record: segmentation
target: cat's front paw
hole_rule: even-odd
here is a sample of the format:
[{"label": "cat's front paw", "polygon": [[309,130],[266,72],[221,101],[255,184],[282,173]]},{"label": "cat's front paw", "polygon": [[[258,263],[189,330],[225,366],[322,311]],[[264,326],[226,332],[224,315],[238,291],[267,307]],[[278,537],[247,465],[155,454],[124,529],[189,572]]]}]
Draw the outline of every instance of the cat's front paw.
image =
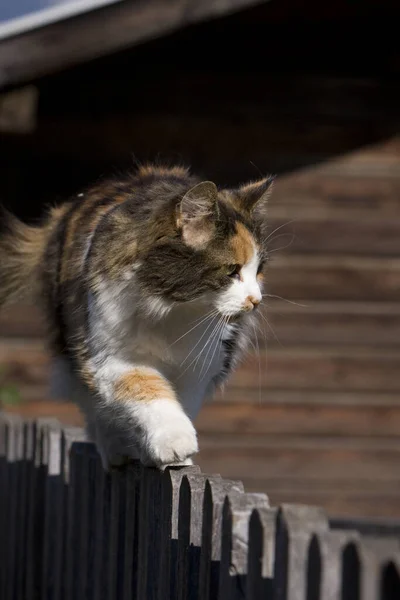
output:
[{"label": "cat's front paw", "polygon": [[155,466],[162,469],[169,465],[192,465],[191,457],[198,452],[197,434],[190,420],[177,403],[166,400],[157,400],[147,406],[147,425],[141,453],[141,462],[147,466]]}]

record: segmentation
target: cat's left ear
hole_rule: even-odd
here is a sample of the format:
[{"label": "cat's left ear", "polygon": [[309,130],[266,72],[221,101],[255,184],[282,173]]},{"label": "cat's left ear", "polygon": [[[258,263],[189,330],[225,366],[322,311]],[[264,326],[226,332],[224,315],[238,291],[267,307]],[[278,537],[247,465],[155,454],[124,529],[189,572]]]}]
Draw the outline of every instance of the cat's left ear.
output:
[{"label": "cat's left ear", "polygon": [[242,186],[238,192],[238,200],[241,209],[249,214],[257,213],[260,217],[266,215],[268,202],[272,189],[273,183],[275,178],[274,176],[270,176],[259,181]]},{"label": "cat's left ear", "polygon": [[205,181],[196,185],[185,194],[180,203],[178,208],[177,223],[182,232],[182,236],[186,244],[196,249],[203,249],[211,240],[215,232],[215,220],[218,208],[217,207],[218,191],[216,185],[209,181]]}]

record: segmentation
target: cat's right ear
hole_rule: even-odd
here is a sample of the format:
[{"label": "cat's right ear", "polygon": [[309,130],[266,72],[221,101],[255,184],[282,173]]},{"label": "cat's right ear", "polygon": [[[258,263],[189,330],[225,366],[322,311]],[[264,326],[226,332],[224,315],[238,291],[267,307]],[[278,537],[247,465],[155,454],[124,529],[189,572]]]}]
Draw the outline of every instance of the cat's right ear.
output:
[{"label": "cat's right ear", "polygon": [[188,191],[182,199],[178,208],[177,223],[178,227],[182,232],[182,237],[186,244],[196,249],[201,249],[205,248],[212,238],[215,232],[215,220],[217,212],[217,205],[218,191],[216,185],[209,181],[205,181],[196,185]]}]

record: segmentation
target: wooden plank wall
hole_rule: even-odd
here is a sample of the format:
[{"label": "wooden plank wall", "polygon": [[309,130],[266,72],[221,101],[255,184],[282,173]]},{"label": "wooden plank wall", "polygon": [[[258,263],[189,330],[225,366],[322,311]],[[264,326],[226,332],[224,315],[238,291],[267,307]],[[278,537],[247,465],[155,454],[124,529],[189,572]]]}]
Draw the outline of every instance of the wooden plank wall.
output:
[{"label": "wooden plank wall", "polygon": [[[397,298],[400,269],[399,253],[400,143],[395,140],[319,167],[283,178],[277,184],[270,208],[271,232],[290,216],[294,221],[281,229],[283,237],[276,240],[277,247],[291,242],[290,247],[276,253],[271,265],[269,283],[270,293],[290,300],[269,299],[263,314],[268,323],[261,321],[260,354],[252,353],[223,394],[204,408],[198,420],[201,442],[200,465],[204,470],[243,480],[247,490],[268,492],[273,502],[304,502],[322,504],[330,513],[343,514],[395,515],[399,513],[400,487],[399,463],[400,457],[400,308]],[[0,364],[7,365],[8,381],[18,381],[24,398],[37,401],[45,397],[48,358],[41,336],[40,318],[34,308],[17,307],[0,315]],[[380,241],[392,235],[392,244],[386,253]],[[65,414],[65,407],[56,407],[57,413]],[[334,175],[340,171],[340,186]],[[363,233],[372,227],[373,235]],[[367,198],[374,196],[373,207]]]},{"label": "wooden plank wall", "polygon": [[[141,160],[158,154],[186,159],[220,184],[257,176],[258,170],[280,172],[270,208],[271,251],[275,249],[269,275],[269,291],[259,340],[260,358],[253,352],[224,393],[203,410],[198,420],[201,450],[198,460],[203,470],[243,480],[248,491],[266,491],[274,504],[290,501],[322,505],[332,514],[396,516],[400,513],[400,341],[400,140],[395,135],[399,130],[400,85],[395,77],[400,61],[389,40],[373,50],[381,54],[376,62],[366,45],[367,59],[349,48],[360,46],[383,20],[364,13],[363,27],[351,28],[352,18],[342,21],[342,43],[338,49],[334,16],[305,17],[302,40],[293,24],[277,11],[273,19],[265,7],[216,24],[195,28],[171,38],[39,82],[40,108],[37,131],[25,136],[0,137],[0,191],[7,205],[24,218],[36,218],[45,203],[56,201],[102,173],[131,164],[131,151]],[[51,411],[77,423],[77,415],[62,406],[37,405],[46,395],[47,361],[37,309],[20,306],[0,315],[0,364],[7,366],[7,379],[18,382],[24,398],[34,403],[22,410]],[[206,32],[208,44],[200,58],[193,53]],[[248,50],[239,52],[237,42],[239,33]],[[299,51],[290,57],[287,48],[290,41]],[[335,62],[327,55],[335,47]]]}]

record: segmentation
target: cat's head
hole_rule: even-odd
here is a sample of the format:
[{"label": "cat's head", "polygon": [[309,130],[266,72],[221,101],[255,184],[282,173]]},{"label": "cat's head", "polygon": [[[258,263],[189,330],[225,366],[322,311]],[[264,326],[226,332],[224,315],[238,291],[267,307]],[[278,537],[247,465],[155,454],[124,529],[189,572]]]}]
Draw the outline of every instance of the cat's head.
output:
[{"label": "cat's head", "polygon": [[157,303],[192,302],[206,303],[210,309],[214,308],[223,316],[236,318],[254,310],[262,300],[263,271],[265,267],[267,255],[266,242],[266,208],[273,178],[269,177],[233,190],[218,190],[215,184],[207,181],[197,184],[184,194],[180,201],[174,205],[173,226],[166,235],[161,235],[149,250],[145,259],[141,277],[147,291]]}]

